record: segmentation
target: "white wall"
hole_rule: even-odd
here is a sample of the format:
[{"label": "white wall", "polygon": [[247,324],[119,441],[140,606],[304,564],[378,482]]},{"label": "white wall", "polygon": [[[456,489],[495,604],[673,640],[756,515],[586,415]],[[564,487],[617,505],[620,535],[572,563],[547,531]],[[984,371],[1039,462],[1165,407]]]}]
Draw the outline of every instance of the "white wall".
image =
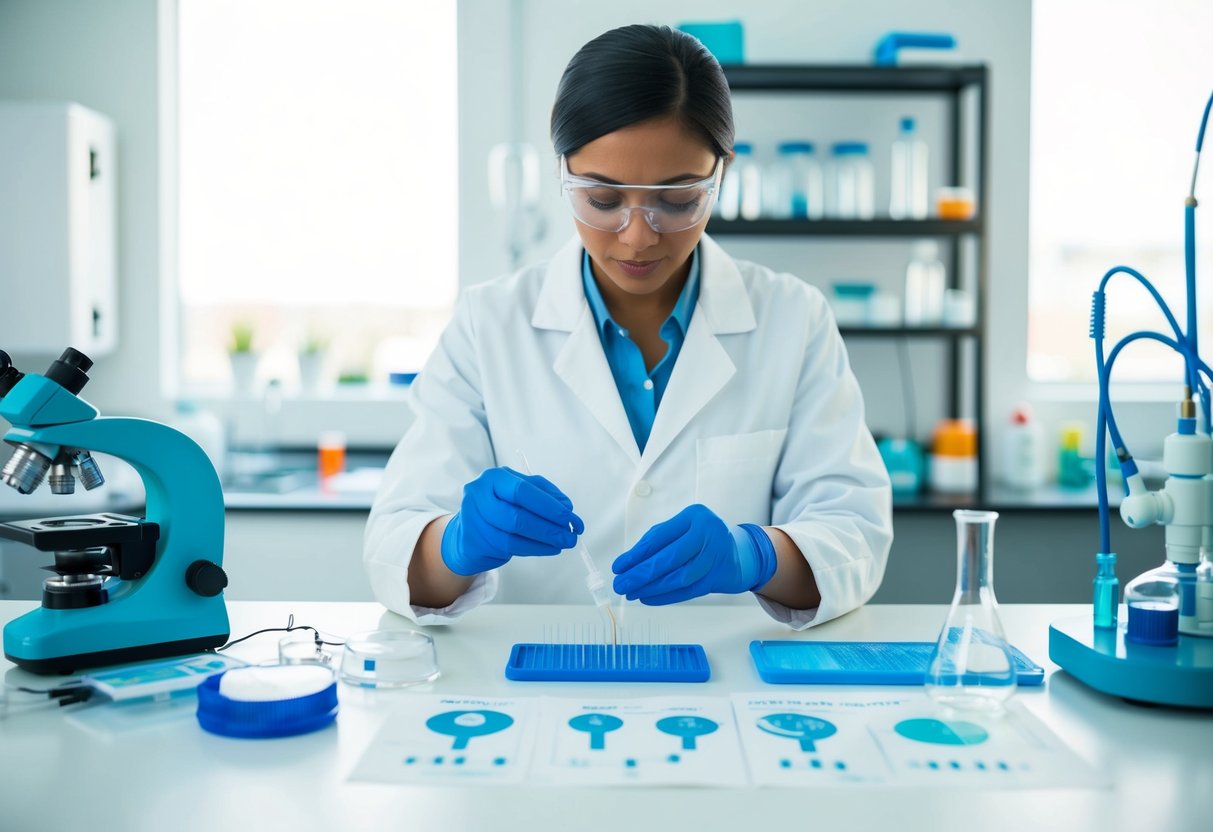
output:
[{"label": "white wall", "polygon": [[[160,171],[162,149],[159,134],[158,0],[108,0],[102,4],[80,0],[5,0],[0,3],[0,98],[76,101],[109,116],[117,126],[119,176],[118,193],[118,269],[120,332],[116,352],[97,360],[86,395],[90,400],[148,415],[166,415],[159,398],[161,231]],[[19,367],[42,372],[51,356],[13,356]],[[51,314],[53,310],[29,310],[28,314]]]},{"label": "white wall", "polygon": [[[1030,59],[1030,3],[1026,0],[774,0],[739,5],[735,0],[668,0],[658,5],[637,0],[608,3],[560,0],[460,0],[460,120],[461,280],[471,284],[506,270],[500,220],[487,203],[486,155],[492,144],[518,137],[535,145],[548,161],[547,118],[559,73],[581,43],[611,27],[637,21],[672,22],[740,17],[746,25],[746,53],[751,61],[867,61],[880,34],[895,28],[950,31],[957,35],[964,57],[991,65],[990,331],[986,366],[988,415],[999,418],[1017,401],[1030,395],[1050,428],[1063,418],[1092,418],[1092,403],[1029,387],[1024,370],[1024,322],[1026,317],[1028,113]],[[3,0],[0,4],[0,97],[71,99],[111,116],[118,126],[120,163],[118,252],[122,330],[117,352],[98,361],[87,395],[105,411],[164,417],[170,412],[159,381],[172,365],[171,334],[161,327],[164,308],[173,308],[161,280],[172,280],[171,183],[161,177],[162,166],[173,162],[161,132],[173,126],[172,88],[162,82],[158,34],[173,27],[172,0]],[[284,413],[287,441],[306,442],[321,429],[342,421],[357,421],[365,441],[390,444],[403,428],[404,408],[396,401],[355,404],[318,404]],[[810,279],[818,262],[824,270],[837,261],[828,244],[815,246],[819,255],[792,254],[779,243],[728,242],[738,255],[796,269]],[[1170,405],[1117,406],[1124,431],[1131,435],[1160,436],[1169,429]],[[545,178],[544,207],[551,232],[534,256],[549,252],[572,231],[552,177]],[[519,81],[510,84],[511,10],[519,11]],[[896,382],[859,368],[868,389]],[[873,269],[892,256],[877,246]],[[35,367],[48,357],[14,357]]]}]

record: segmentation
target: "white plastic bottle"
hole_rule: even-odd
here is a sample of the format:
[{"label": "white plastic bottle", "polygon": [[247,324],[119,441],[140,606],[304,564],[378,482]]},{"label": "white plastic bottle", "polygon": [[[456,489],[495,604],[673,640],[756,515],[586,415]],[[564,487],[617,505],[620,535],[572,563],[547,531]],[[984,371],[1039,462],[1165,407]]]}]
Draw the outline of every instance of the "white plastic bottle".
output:
[{"label": "white plastic bottle", "polygon": [[740,184],[737,172],[731,163],[723,174],[719,194],[713,207],[713,214],[723,220],[732,221],[738,219],[740,207]]},{"label": "white plastic bottle", "polygon": [[737,154],[732,166],[736,171],[740,186],[739,203],[739,213],[742,220],[758,220],[763,214],[762,173],[760,166],[754,158],[752,145],[745,143],[737,143],[734,148]]},{"label": "white plastic bottle", "polygon": [[772,219],[790,219],[792,215],[792,191],[795,174],[793,160],[787,150],[788,143],[782,143],[778,145],[778,156],[764,168],[762,179],[763,216]]},{"label": "white plastic bottle", "polygon": [[778,158],[764,173],[762,185],[765,216],[776,219],[821,219],[823,215],[823,183],[822,170],[814,155],[814,144],[804,141],[784,141],[777,145]]},{"label": "white plastic bottle", "polygon": [[735,157],[724,173],[720,193],[713,211],[723,220],[732,221],[739,219],[742,215],[743,193],[748,169],[756,166],[752,156],[753,148],[749,143],[737,142],[734,147]]},{"label": "white plastic bottle", "polygon": [[901,119],[899,137],[892,143],[889,217],[896,219],[924,219],[928,216],[927,151],[926,143],[918,135],[914,118],[905,117]]},{"label": "white plastic bottle", "polygon": [[907,267],[905,290],[905,323],[909,326],[937,326],[942,323],[946,280],[945,268],[939,258],[939,246],[934,240],[924,240],[915,244],[912,257]]},{"label": "white plastic bottle", "polygon": [[1002,480],[1007,486],[1019,490],[1032,490],[1040,487],[1044,482],[1043,463],[1043,439],[1037,422],[1033,419],[1030,406],[1022,402],[1012,411],[1009,423],[1004,426],[1002,453]]},{"label": "white plastic bottle", "polygon": [[862,142],[840,142],[833,145],[830,172],[830,198],[827,204],[827,214],[833,218],[844,219],[871,219],[875,217],[874,200],[874,176],[867,144]]}]

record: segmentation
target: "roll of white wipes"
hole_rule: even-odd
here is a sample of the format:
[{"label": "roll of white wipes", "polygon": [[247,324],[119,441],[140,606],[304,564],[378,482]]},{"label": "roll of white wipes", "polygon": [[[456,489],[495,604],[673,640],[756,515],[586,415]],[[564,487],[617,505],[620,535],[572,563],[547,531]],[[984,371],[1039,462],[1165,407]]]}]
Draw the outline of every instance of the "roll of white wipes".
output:
[{"label": "roll of white wipes", "polygon": [[332,671],[325,667],[314,665],[272,665],[272,666],[240,668],[226,672],[219,680],[219,693],[231,700],[256,702],[287,700],[315,694],[333,684],[334,678]]}]

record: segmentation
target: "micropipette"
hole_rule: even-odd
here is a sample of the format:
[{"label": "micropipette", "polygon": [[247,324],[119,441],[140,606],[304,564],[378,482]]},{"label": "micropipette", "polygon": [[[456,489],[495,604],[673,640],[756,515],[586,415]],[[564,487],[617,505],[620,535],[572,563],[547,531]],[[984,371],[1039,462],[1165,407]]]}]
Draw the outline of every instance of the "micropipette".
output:
[{"label": "micropipette", "polygon": [[[617,627],[615,617],[611,607],[611,600],[606,591],[606,584],[583,541],[578,538],[575,548],[581,558],[586,570],[586,576],[585,583],[590,592],[596,606],[605,613],[610,622],[611,630],[612,644],[617,643]],[[534,473],[531,468],[524,452],[518,448],[517,452],[522,460],[525,472],[530,476]]]}]

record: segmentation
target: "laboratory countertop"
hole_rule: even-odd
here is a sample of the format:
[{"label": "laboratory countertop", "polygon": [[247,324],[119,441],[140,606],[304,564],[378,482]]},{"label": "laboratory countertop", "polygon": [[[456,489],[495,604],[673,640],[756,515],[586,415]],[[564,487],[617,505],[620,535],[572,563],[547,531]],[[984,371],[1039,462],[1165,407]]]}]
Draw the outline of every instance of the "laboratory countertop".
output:
[{"label": "laboratory countertop", "polygon": [[[410,695],[629,697],[660,695],[726,695],[737,692],[831,690],[819,687],[765,685],[757,676],[746,652],[751,639],[933,640],[947,608],[937,606],[870,605],[805,633],[793,634],[751,606],[690,606],[664,609],[659,613],[672,638],[702,642],[712,665],[712,679],[704,684],[613,687],[608,684],[521,683],[506,680],[502,672],[512,642],[537,639],[545,625],[594,621],[591,607],[486,605],[449,626],[432,627],[443,674],[435,683],[406,691],[375,691],[341,686],[338,723],[314,734],[278,740],[235,740],[206,734],[186,708],[155,724],[107,727],[70,710],[101,705],[16,707],[0,711],[0,827],[7,830],[80,828],[138,830],[282,829],[295,831],[340,829],[487,830],[783,829],[1136,830],[1204,830],[1213,814],[1213,720],[1208,713],[1145,708],[1091,691],[1047,661],[1047,630],[1051,619],[1085,612],[1087,607],[1063,605],[1002,605],[1001,610],[1008,637],[1050,674],[1043,688],[1022,690],[1017,700],[1113,783],[1108,789],[804,788],[609,788],[392,786],[346,780],[386,717]],[[288,617],[339,635],[407,623],[373,603],[230,602],[232,635],[284,625]],[[278,634],[264,634],[230,650],[250,662],[273,658]],[[2,663],[8,685],[46,686],[51,682]],[[0,620],[6,621],[34,606],[29,602],[0,602]]]}]

